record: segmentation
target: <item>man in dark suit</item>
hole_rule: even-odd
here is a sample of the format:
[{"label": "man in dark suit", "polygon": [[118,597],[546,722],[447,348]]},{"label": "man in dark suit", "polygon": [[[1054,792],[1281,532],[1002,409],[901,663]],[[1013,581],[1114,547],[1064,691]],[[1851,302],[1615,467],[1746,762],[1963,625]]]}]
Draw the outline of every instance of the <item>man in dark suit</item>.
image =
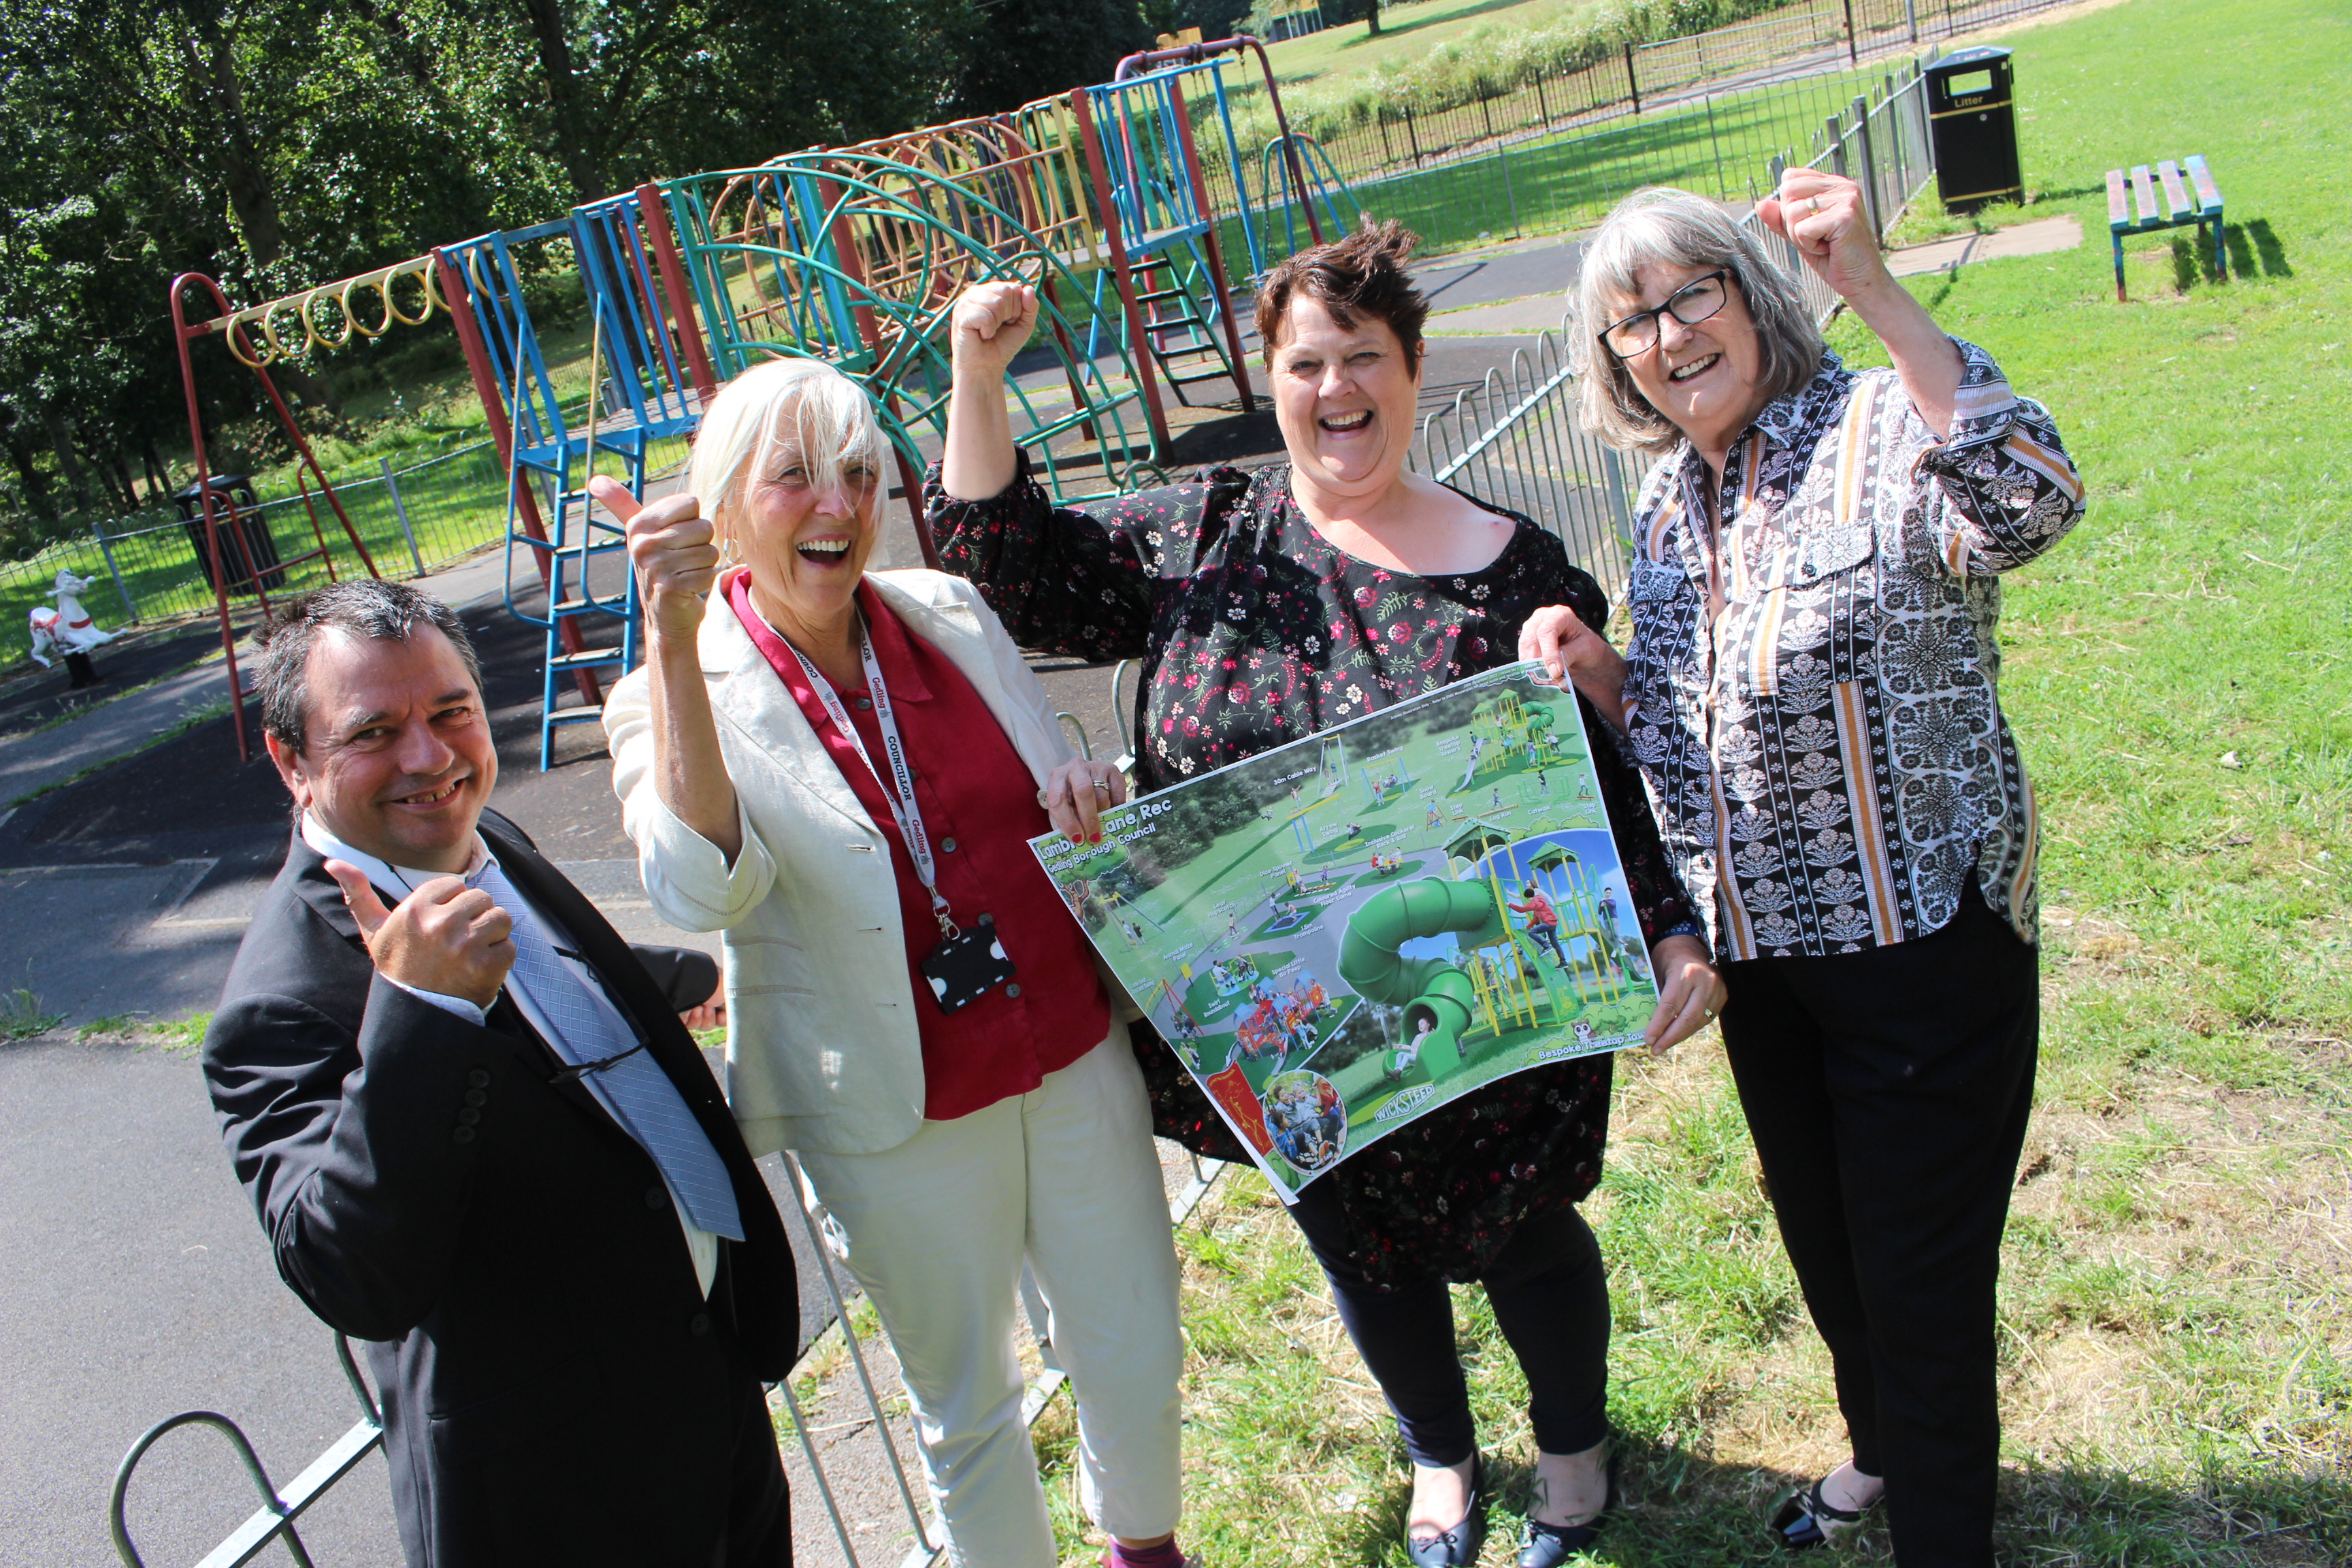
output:
[{"label": "man in dark suit", "polygon": [[247,933],[205,1042],[204,1068],[238,1175],[254,1199],[282,1277],[324,1321],[371,1344],[402,1542],[412,1568],[527,1563],[767,1568],[790,1563],[788,1498],[761,1384],[788,1372],[800,1322],[793,1258],[774,1205],[679,1015],[710,997],[716,968],[700,953],[631,948],[510,823],[484,810],[498,772],[471,646],[453,612],[413,587],[365,579],[323,589],[272,625],[257,668],[267,745],[299,807],[289,857]]}]

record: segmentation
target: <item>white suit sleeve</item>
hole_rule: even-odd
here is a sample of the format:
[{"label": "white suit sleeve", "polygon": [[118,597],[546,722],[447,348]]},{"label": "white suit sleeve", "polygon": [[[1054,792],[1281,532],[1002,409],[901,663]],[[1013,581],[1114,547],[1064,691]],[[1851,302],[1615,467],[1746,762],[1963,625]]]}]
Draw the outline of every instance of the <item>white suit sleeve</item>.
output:
[{"label": "white suit sleeve", "polygon": [[769,895],[777,876],[773,859],[752,828],[737,790],[738,831],[743,847],[730,866],[720,848],[683,822],[661,799],[654,780],[655,747],[651,721],[648,667],[640,667],[615,686],[604,707],[604,721],[614,762],[615,792],[624,805],[624,828],[638,851],[641,877],[652,907],[663,921],[683,931],[705,931],[729,929],[740,921]]}]

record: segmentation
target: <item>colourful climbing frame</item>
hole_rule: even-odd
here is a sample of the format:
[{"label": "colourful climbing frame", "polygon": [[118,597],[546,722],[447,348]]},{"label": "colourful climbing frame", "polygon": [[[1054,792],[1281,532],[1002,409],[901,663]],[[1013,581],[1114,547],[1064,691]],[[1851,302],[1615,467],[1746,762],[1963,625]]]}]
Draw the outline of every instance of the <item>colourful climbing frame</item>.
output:
[{"label": "colourful climbing frame", "polygon": [[970,283],[1003,279],[1037,286],[1041,327],[1025,359],[1037,369],[1008,368],[1005,387],[1016,437],[1041,480],[1061,502],[1086,500],[1164,482],[1159,468],[1165,447],[1144,411],[1148,386],[1123,344],[1087,355],[1059,300],[1082,298],[1081,285],[1064,258],[1012,208],[933,170],[868,153],[821,152],[664,183],[663,193],[719,377],[729,377],[768,356],[796,355],[825,359],[865,384],[895,450],[918,531],[930,550],[919,498],[926,442],[943,442],[951,373],[947,327],[954,300]]}]

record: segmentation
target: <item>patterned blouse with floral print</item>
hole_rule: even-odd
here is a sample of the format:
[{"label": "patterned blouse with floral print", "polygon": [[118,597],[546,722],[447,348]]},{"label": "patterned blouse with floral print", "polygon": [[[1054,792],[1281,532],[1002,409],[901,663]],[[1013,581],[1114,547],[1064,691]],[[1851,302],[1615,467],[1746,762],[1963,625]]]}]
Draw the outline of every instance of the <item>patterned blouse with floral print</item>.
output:
[{"label": "patterned blouse with floral print", "polygon": [[[1681,880],[1714,927],[1716,952],[1726,959],[1848,952],[1930,934],[1950,921],[1969,879],[2027,942],[2035,940],[2035,815],[2032,790],[1997,698],[1999,574],[2036,558],[2083,515],[2083,486],[2045,410],[2015,395],[1989,354],[1956,339],[1965,363],[1949,439],[1934,436],[1891,369],[1852,374],[1830,353],[1807,385],[1768,405],[1731,447],[1713,505],[1725,522],[1720,552],[1710,544],[1706,465],[1686,441],[1652,469],[1636,512],[1626,700],[1631,740]],[[1724,606],[1709,630],[1710,584]]]},{"label": "patterned blouse with floral print", "polygon": [[[1516,659],[1518,626],[1535,608],[1563,603],[1598,630],[1609,608],[1594,580],[1570,563],[1560,540],[1521,516],[1488,507],[1517,526],[1499,557],[1480,571],[1433,579],[1387,571],[1345,554],[1317,533],[1292,500],[1288,468],[1205,469],[1195,482],[1120,498],[1085,510],[1055,508],[1024,464],[1013,483],[992,500],[948,498],[933,466],[924,499],[946,567],[971,576],[1022,647],[1092,659],[1140,658],[1137,781],[1148,792]],[[1605,1055],[1507,1077],[1393,1132],[1323,1179],[1344,1209],[1353,1258],[1375,1286],[1429,1277],[1475,1279],[1527,1216],[1582,1198],[1599,1178],[1612,1071]],[[1666,867],[1636,772],[1588,709],[1586,728],[1642,929],[1652,942],[1693,917]],[[1212,1156],[1247,1158],[1172,1053],[1137,1030],[1159,1131]]]}]

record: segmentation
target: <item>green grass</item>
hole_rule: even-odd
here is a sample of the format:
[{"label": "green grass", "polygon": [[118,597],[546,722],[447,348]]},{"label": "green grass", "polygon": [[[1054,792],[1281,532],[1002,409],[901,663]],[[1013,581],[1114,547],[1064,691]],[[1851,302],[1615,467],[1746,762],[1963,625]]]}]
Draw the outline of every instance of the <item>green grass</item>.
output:
[{"label": "green grass", "polygon": [[211,1012],[194,1014],[183,1018],[157,1020],[142,1011],[129,1014],[102,1016],[78,1026],[73,1034],[77,1042],[128,1042],[142,1047],[151,1044],[181,1055],[199,1050],[213,1016]]},{"label": "green grass", "polygon": [[[1993,350],[2020,390],[2051,407],[2091,488],[2093,510],[2072,539],[2006,584],[2004,700],[2034,774],[2044,824],[2045,1016],[2039,1102],[2009,1231],[2003,1281],[2003,1560],[2038,1564],[2315,1564],[2352,1561],[2352,1321],[2346,1296],[2352,956],[2344,864],[2352,852],[2352,181],[2336,153],[2351,100],[2341,68],[2352,25],[2325,0],[2137,1],[2014,33],[2032,216],[2078,213],[2087,238],[2077,251],[1986,263],[1914,283],[1943,325]],[[1698,1568],[1774,1561],[1758,1523],[1777,1493],[1843,1457],[1825,1361],[1778,1243],[1719,1050],[1708,1037],[1659,1064],[1622,1057],[1607,1178],[1587,1205],[1612,1268],[1612,1413],[1626,1444],[1628,1508],[1590,1562]],[[1186,1234],[1188,1544],[1207,1564],[1401,1563],[1403,1456],[1295,1229],[1257,1179],[1225,1185]],[[2103,216],[2106,168],[2203,152],[2229,201],[2233,280],[2206,278],[2189,234],[2133,242],[2128,306],[2115,303]],[[1475,1288],[1455,1292],[1482,1436],[1506,1483],[1484,1563],[1508,1563],[1530,1447],[1517,1373]],[[1856,324],[1837,322],[1832,341],[1858,363],[1880,358]],[[1849,1560],[1891,1562],[1881,1531]]]},{"label": "green grass", "polygon": [[[1856,93],[1878,94],[1885,71],[1875,68],[1821,75],[1605,121],[1597,129],[1576,129],[1511,143],[1502,152],[1413,169],[1414,147],[1434,157],[1444,142],[1433,124],[1412,133],[1402,124],[1357,126],[1334,133],[1327,143],[1364,210],[1381,219],[1395,218],[1422,237],[1423,252],[1438,252],[1505,237],[1569,231],[1595,224],[1629,191],[1643,184],[1672,184],[1737,202],[1769,184],[1767,163],[1775,153],[1803,162],[1826,115],[1842,111]],[[1286,235],[1279,205],[1259,220],[1269,259],[1278,259],[1307,241],[1303,218]],[[1496,102],[1496,127],[1533,123],[1538,115],[1531,90]],[[1239,218],[1224,220],[1219,230],[1230,272],[1246,271],[1248,256]],[[1212,141],[1204,156],[1219,211],[1233,211],[1231,186],[1222,164],[1221,143]],[[1260,207],[1261,169],[1254,156],[1244,171],[1253,211]],[[1956,226],[1905,237],[1903,243],[1958,230]],[[1361,176],[1360,170],[1402,169],[1377,179]],[[1342,199],[1339,216],[1352,223],[1355,210]]]},{"label": "green grass", "polygon": [[[1603,9],[1602,0],[1422,0],[1382,9],[1381,35],[1373,37],[1360,20],[1267,46],[1267,53],[1286,100],[1297,89],[1335,96],[1421,58],[1441,45],[1476,42],[1589,21]],[[1261,79],[1254,68],[1237,80]]]},{"label": "green grass", "polygon": [[0,1041],[20,1041],[44,1035],[64,1021],[65,1015],[46,1009],[38,994],[25,985],[0,994]]}]

